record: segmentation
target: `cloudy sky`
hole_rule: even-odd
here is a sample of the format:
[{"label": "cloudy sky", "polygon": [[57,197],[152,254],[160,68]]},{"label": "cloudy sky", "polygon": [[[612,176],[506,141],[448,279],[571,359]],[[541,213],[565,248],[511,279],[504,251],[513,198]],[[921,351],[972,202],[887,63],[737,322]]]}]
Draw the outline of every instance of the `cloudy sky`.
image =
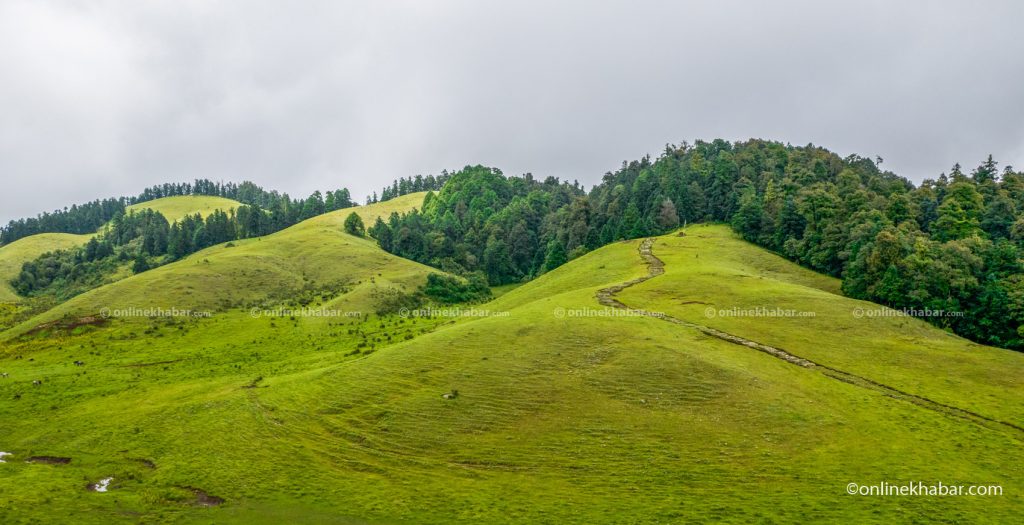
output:
[{"label": "cloudy sky", "polygon": [[768,138],[798,144],[813,142],[841,153],[884,157],[884,166],[916,181],[936,175],[958,161],[973,167],[990,152],[1003,164],[1024,165],[1024,40],[1019,33],[1023,2],[820,2],[665,2],[303,1],[0,1],[0,217],[1,221],[100,197],[134,194],[150,184],[205,178],[253,182],[303,197],[314,189],[350,188],[359,198],[396,178],[483,162],[513,174],[552,175],[591,184],[625,160],[659,152],[666,143],[701,138]]}]

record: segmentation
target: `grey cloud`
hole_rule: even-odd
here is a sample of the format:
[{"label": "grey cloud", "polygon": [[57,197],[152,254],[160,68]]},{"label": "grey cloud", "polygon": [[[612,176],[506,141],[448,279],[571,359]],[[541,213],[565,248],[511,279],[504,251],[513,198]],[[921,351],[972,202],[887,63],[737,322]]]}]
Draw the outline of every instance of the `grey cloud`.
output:
[{"label": "grey cloud", "polygon": [[842,153],[885,157],[886,167],[918,181],[946,170],[957,160],[971,167],[991,152],[1003,163],[1024,163],[1024,104],[1020,104],[1024,43],[1014,32],[1024,12],[1020,3],[876,2],[840,4],[828,2],[350,2],[33,2],[14,0],[0,3],[0,221],[94,198],[134,193],[151,184],[200,178],[248,180],[296,195],[345,186],[362,196],[398,177],[485,162],[512,174],[529,171],[593,184],[624,160],[660,152],[665,143],[702,138],[769,138],[800,144],[812,142]]}]

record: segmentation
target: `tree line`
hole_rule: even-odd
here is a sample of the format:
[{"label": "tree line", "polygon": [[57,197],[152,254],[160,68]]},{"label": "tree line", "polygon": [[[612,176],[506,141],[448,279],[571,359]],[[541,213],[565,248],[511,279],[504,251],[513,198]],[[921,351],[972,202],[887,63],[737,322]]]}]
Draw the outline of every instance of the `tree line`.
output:
[{"label": "tree line", "polygon": [[397,179],[389,186],[384,187],[381,192],[379,198],[375,191],[367,200],[367,204],[387,201],[407,194],[428,191],[435,191],[440,190],[451,176],[447,170],[444,170],[439,176],[429,175],[425,176],[419,175],[412,177],[405,177]]},{"label": "tree line", "polygon": [[275,224],[292,223],[330,211],[356,206],[347,189],[329,191],[322,195],[318,190],[305,199],[293,199],[286,194],[266,190],[249,181],[238,184],[215,182],[205,179],[199,179],[191,183],[168,183],[149,187],[136,196],[103,199],[40,214],[36,217],[12,220],[5,226],[0,228],[0,245],[8,244],[24,237],[41,233],[64,233],[83,234],[95,232],[119,214],[124,215],[128,206],[166,197],[194,195],[217,196],[235,200],[248,205],[271,211]]},{"label": "tree line", "polygon": [[685,223],[712,221],[730,223],[744,238],[810,268],[841,278],[845,294],[899,308],[950,312],[957,316],[929,317],[928,321],[978,342],[1024,350],[1024,175],[1008,166],[1000,170],[991,156],[968,174],[957,164],[950,172],[916,186],[904,178],[880,168],[882,162],[854,155],[843,157],[814,145],[796,146],[760,140],[733,143],[717,140],[667,146],[659,157],[626,162],[589,191],[549,177],[541,183],[530,176],[505,178],[499,170],[473,165],[453,174],[439,192],[428,194],[421,210],[377,220],[368,230],[385,250],[459,275],[481,274],[493,285],[529,280],[589,251],[615,241],[666,233]]}]

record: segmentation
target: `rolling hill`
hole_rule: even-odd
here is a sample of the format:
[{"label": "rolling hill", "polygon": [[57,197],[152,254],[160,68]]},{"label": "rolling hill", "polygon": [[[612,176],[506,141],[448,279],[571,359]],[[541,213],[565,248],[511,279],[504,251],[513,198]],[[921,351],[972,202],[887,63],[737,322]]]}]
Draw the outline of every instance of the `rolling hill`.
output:
[{"label": "rolling hill", "polygon": [[[837,283],[739,240],[722,226],[697,226],[647,241],[625,241],[602,247],[462,315],[374,315],[372,289],[416,284],[429,269],[384,253],[367,241],[339,233],[346,209],[265,237],[208,249],[181,261],[90,292],[33,321],[77,317],[108,305],[213,308],[211,317],[124,318],[57,326],[0,342],[0,405],[6,421],[0,451],[12,453],[0,467],[0,483],[9,488],[0,516],[5,522],[41,520],[270,523],[285,522],[384,523],[778,522],[1011,521],[1020,513],[1024,473],[1007,465],[1022,465],[1021,354],[969,343],[915,319],[855,315],[878,306],[837,296]],[[347,293],[317,295],[312,305],[359,313],[358,317],[255,316],[246,303],[338,280],[358,281]],[[847,483],[998,483],[1006,493],[999,497],[895,498],[847,495]],[[735,314],[759,307],[815,313],[793,317]],[[86,487],[111,477],[108,494]],[[359,208],[365,220],[384,209]]]},{"label": "rolling hill", "polygon": [[119,281],[115,286],[105,286],[85,293],[23,323],[13,333],[69,316],[84,316],[135,308],[174,308],[201,313],[235,307],[250,307],[272,303],[285,303],[304,295],[322,297],[344,295],[350,306],[357,297],[364,308],[371,308],[374,301],[370,296],[388,288],[408,293],[423,283],[431,268],[384,253],[370,240],[357,238],[343,233],[342,226],[345,217],[354,212],[370,223],[380,216],[386,216],[395,211],[407,211],[420,205],[425,194],[417,193],[381,203],[327,213],[268,236],[241,240],[214,246],[190,255],[184,259]]},{"label": "rolling hill", "polygon": [[[4,246],[0,246],[0,302],[16,302],[20,299],[8,282],[17,276],[23,264],[36,258],[46,252],[77,247],[85,244],[94,235],[90,234],[43,233],[23,238]],[[149,209],[160,212],[171,222],[181,219],[186,215],[198,213],[204,216],[217,209],[227,211],[241,205],[236,201],[226,198],[195,195],[168,197],[128,206],[127,210],[134,211]]]},{"label": "rolling hill", "polygon": [[135,212],[145,209],[150,209],[161,213],[170,222],[178,221],[188,215],[199,214],[204,217],[218,209],[226,212],[237,208],[242,204],[234,200],[221,197],[200,195],[188,195],[184,196],[174,196],[161,198],[132,205],[127,207],[126,213]]},{"label": "rolling hill", "polygon": [[4,246],[0,246],[0,302],[14,302],[20,299],[10,284],[10,280],[15,278],[21,270],[24,263],[50,251],[72,248],[85,244],[93,235],[87,234],[82,235],[59,233],[44,233],[23,238]]}]

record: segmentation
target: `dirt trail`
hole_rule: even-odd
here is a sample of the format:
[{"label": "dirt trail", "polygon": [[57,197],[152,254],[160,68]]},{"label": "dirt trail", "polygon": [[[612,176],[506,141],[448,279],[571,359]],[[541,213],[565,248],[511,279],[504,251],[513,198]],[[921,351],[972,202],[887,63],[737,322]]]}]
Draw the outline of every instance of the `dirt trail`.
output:
[{"label": "dirt trail", "polygon": [[648,275],[599,290],[595,296],[601,305],[624,309],[696,330],[713,337],[765,353],[794,365],[819,372],[833,379],[878,392],[889,397],[908,402],[923,408],[969,421],[987,428],[1002,430],[1012,430],[1019,437],[1024,434],[1024,427],[985,416],[974,412],[921,397],[872,380],[797,356],[785,350],[754,341],[713,328],[682,320],[663,313],[629,307],[614,296],[625,289],[664,274],[664,262],[653,254],[653,238],[647,238],[640,244],[639,253],[648,266]]}]

